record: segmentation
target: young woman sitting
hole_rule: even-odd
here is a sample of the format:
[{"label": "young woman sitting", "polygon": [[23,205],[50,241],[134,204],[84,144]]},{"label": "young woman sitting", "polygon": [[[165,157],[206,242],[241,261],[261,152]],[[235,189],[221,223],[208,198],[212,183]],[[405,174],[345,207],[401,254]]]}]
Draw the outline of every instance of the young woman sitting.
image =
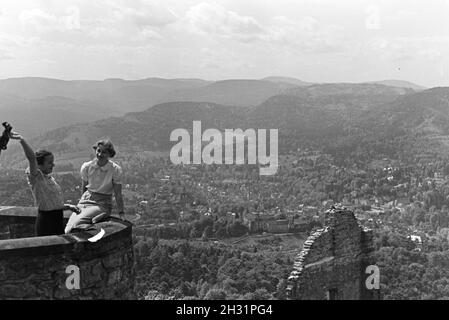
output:
[{"label": "young woman sitting", "polygon": [[120,217],[124,221],[124,208],[122,192],[122,167],[109,159],[114,157],[116,153],[113,144],[108,140],[99,140],[93,147],[97,157],[91,161],[83,163],[80,172],[82,180],[82,186],[83,194],[77,206],[82,210],[80,214],[72,214],[66,227],[64,232],[69,233],[74,228],[80,228],[81,225],[89,225],[101,218],[102,219],[110,215],[112,210],[112,195],[114,194]]}]

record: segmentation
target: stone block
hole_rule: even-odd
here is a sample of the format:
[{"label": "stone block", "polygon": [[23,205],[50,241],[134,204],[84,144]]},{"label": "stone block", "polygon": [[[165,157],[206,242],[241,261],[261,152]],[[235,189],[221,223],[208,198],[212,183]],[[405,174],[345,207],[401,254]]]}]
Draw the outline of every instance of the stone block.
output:
[{"label": "stone block", "polygon": [[120,281],[122,274],[121,275],[121,270],[115,270],[111,272],[110,272],[108,276],[108,285],[112,285],[118,283]]},{"label": "stone block", "polygon": [[32,296],[36,296],[37,292],[37,288],[36,287],[29,284],[24,283],[26,284],[21,283],[23,284],[5,284],[1,286],[0,287],[0,298],[15,298],[19,299],[26,298]]},{"label": "stone block", "polygon": [[59,300],[71,298],[71,297],[76,296],[79,291],[79,289],[72,289],[70,290],[64,287],[65,288],[58,288],[55,290],[53,295],[54,299],[58,299]]},{"label": "stone block", "polygon": [[115,268],[123,264],[124,262],[124,257],[122,252],[118,252],[118,253],[110,255],[109,255],[101,260],[105,268],[109,269],[111,268]]},{"label": "stone block", "polygon": [[101,261],[97,260],[96,262],[86,265],[82,266],[82,271],[81,284],[82,288],[88,288],[93,286],[99,282],[104,282],[105,278],[107,274],[102,265]]}]

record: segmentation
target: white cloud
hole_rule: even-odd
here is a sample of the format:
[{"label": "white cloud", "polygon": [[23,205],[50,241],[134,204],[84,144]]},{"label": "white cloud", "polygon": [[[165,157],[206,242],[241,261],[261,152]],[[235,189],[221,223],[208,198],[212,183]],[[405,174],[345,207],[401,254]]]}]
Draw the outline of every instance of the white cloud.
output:
[{"label": "white cloud", "polygon": [[138,41],[155,40],[162,40],[163,38],[163,36],[157,31],[150,27],[146,27],[142,30],[141,30],[137,36],[132,39],[134,39]]},{"label": "white cloud", "polygon": [[321,23],[313,17],[309,16],[303,16],[293,20],[283,16],[276,16],[263,23],[250,16],[245,16],[229,10],[220,5],[205,3],[201,3],[190,8],[186,13],[185,20],[189,30],[194,33],[204,36],[217,37],[234,40],[245,43],[258,41],[262,46],[284,46],[296,49],[306,53],[320,53],[340,51],[342,46],[340,34],[343,28],[333,25],[329,25]]},{"label": "white cloud", "polygon": [[83,23],[82,28],[84,32],[84,38],[87,43],[93,43],[100,42],[103,44],[115,45],[119,47],[136,45],[149,41],[160,40],[164,38],[166,27],[178,20],[177,15],[169,8],[152,0],[102,0],[101,4],[97,1],[87,6],[82,9],[90,14],[86,18],[83,14]]},{"label": "white cloud", "polygon": [[53,15],[47,12],[37,8],[33,9],[27,10],[21,12],[19,16],[19,21],[24,25],[33,28],[37,29],[39,31],[45,30],[53,26],[58,23],[58,19]]},{"label": "white cloud", "polygon": [[244,59],[234,52],[229,50],[218,50],[206,47],[200,50],[200,57],[201,61],[200,68],[205,69],[214,69],[223,70],[227,71],[237,69],[242,70],[246,70],[254,67],[254,65],[244,60]]},{"label": "white cloud", "polygon": [[59,8],[51,7],[52,11],[47,7],[43,7],[23,10],[19,15],[19,21],[26,29],[29,34],[37,32],[41,35],[46,35],[44,39],[51,42],[62,43],[90,44],[99,41],[119,45],[122,41],[125,45],[131,42],[153,40],[162,38],[161,33],[157,30],[176,21],[177,17],[171,10],[151,0],[138,0],[132,1],[114,0],[104,0],[97,3],[78,2],[79,6],[72,6]]},{"label": "white cloud", "polygon": [[0,46],[9,47],[9,48],[18,47],[27,47],[35,45],[39,42],[39,38],[35,37],[26,37],[19,35],[14,35],[6,33],[0,33]]},{"label": "white cloud", "polygon": [[305,53],[326,53],[330,52],[341,51],[345,44],[345,41],[341,35],[344,35],[343,28],[335,25],[329,25],[323,24],[314,18],[309,16],[305,16],[295,20],[288,19],[284,16],[278,16],[273,19],[272,23],[268,29],[268,33],[264,39],[275,44],[279,45],[289,46]]},{"label": "white cloud", "polygon": [[[1,73],[5,76],[30,73],[37,76],[42,69],[47,74],[88,77],[128,74],[126,60],[136,73],[147,77],[149,73],[158,76],[200,76],[214,79],[237,75],[248,77],[276,72],[300,77],[304,74],[318,81],[324,81],[328,78],[352,77],[372,71],[378,76],[392,69],[406,61],[410,73],[423,78],[423,83],[449,82],[425,70],[446,65],[449,54],[449,19],[449,0],[424,2],[420,0],[281,0],[277,1],[199,0],[65,0],[10,0],[2,2],[0,10],[0,54],[2,59],[13,57],[11,61],[2,63]],[[30,70],[25,67],[28,61],[37,61]],[[55,62],[49,68],[44,59]]]},{"label": "white cloud", "polygon": [[65,18],[65,25],[68,30],[79,29],[81,29],[80,16],[80,11],[78,7],[74,6],[73,7],[69,7],[66,11],[68,15]]},{"label": "white cloud", "polygon": [[366,10],[366,12],[367,16],[365,21],[365,25],[368,30],[378,30],[381,28],[380,15],[380,11],[379,7],[375,6],[369,6]]},{"label": "white cloud", "polygon": [[403,62],[407,60],[410,60],[414,58],[414,56],[407,43],[403,41],[397,41],[399,40],[394,41],[383,39],[375,39],[371,44],[371,48],[376,51],[379,56],[385,59],[398,62]]},{"label": "white cloud", "polygon": [[130,23],[140,27],[152,26],[155,27],[162,27],[176,22],[178,18],[176,14],[170,9],[161,5],[154,1],[149,0],[117,1],[107,1],[108,6],[113,9],[113,15],[119,22]]},{"label": "white cloud", "polygon": [[73,6],[66,9],[65,14],[59,15],[54,14],[44,10],[37,8],[22,11],[19,15],[19,19],[20,23],[31,30],[43,33],[51,31],[58,31],[77,30],[81,29],[80,16],[80,11],[78,7]]},{"label": "white cloud", "polygon": [[249,40],[259,38],[266,32],[259,22],[255,18],[248,16],[243,16],[233,11],[228,10],[224,7],[216,4],[212,4],[203,2],[190,8],[186,14],[187,21],[192,31],[203,35],[206,34],[210,34],[230,38],[234,38],[242,40]]},{"label": "white cloud", "polygon": [[418,55],[428,60],[432,61],[436,61],[441,60],[441,59],[443,56],[443,54],[441,50],[433,48],[426,48],[418,51]]},{"label": "white cloud", "polygon": [[89,30],[87,35],[93,38],[94,41],[103,40],[108,39],[106,40],[111,41],[113,39],[119,39],[123,37],[126,37],[126,34],[122,31],[116,28],[110,27],[106,26],[108,25],[103,25],[99,24],[101,25],[90,26]]},{"label": "white cloud", "polygon": [[424,62],[432,62],[442,60],[444,56],[449,54],[449,37],[405,37],[385,38],[377,37],[367,41],[361,48],[361,52],[365,55],[371,54],[381,58],[382,59],[397,62],[413,60]]},{"label": "white cloud", "polygon": [[224,64],[225,60],[230,59],[229,55],[224,55],[223,56],[222,51],[213,50],[210,48],[202,48],[200,52],[201,58],[201,63],[200,68],[205,69],[220,69]]},{"label": "white cloud", "polygon": [[8,60],[12,60],[14,58],[11,52],[4,50],[0,50],[0,61]]},{"label": "white cloud", "polygon": [[384,18],[389,20],[391,21],[404,22],[408,22],[419,19],[420,17],[418,12],[409,10],[398,10],[384,17]]},{"label": "white cloud", "polygon": [[291,41],[296,38],[299,34],[308,36],[319,31],[319,25],[317,20],[311,17],[303,17],[294,21],[283,16],[274,17],[272,26],[270,28],[270,37],[274,40],[284,41],[283,40]]},{"label": "white cloud", "polygon": [[52,59],[48,59],[42,58],[44,59],[38,59],[32,60],[25,66],[28,67],[39,67],[39,68],[51,66],[54,67],[58,65],[56,61]]}]

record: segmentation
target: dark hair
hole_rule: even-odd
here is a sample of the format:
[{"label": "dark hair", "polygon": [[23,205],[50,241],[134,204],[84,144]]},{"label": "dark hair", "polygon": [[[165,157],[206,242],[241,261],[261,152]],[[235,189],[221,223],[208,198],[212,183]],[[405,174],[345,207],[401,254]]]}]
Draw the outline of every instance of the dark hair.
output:
[{"label": "dark hair", "polygon": [[45,157],[52,155],[53,155],[52,152],[45,150],[38,150],[35,154],[38,166],[39,165],[43,165],[45,160]]},{"label": "dark hair", "polygon": [[114,147],[112,143],[109,139],[104,139],[97,141],[95,145],[93,145],[93,149],[95,150],[100,146],[104,146],[109,154],[110,158],[114,157],[116,154],[115,148]]}]

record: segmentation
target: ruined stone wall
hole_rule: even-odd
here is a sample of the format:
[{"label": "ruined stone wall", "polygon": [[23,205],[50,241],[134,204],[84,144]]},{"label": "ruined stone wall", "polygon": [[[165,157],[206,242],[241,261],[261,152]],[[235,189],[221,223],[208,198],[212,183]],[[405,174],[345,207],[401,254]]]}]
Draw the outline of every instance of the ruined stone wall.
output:
[{"label": "ruined stone wall", "polygon": [[[113,218],[109,221],[96,224],[96,229],[67,235],[0,240],[0,300],[5,299],[135,299],[134,292],[134,283],[135,279],[131,224]],[[22,216],[11,217],[11,213],[5,213],[3,217],[0,209],[0,225],[13,221],[18,227],[23,220],[23,230],[27,229],[26,225],[34,225],[28,215],[22,212]],[[79,268],[80,280],[80,289],[68,289],[66,283],[69,276],[74,272],[66,269],[71,265]],[[97,242],[88,241],[102,229],[106,234]]]},{"label": "ruined stone wall", "polygon": [[366,277],[365,270],[368,265],[373,264],[371,253],[373,251],[372,232],[360,226],[352,211],[334,208],[326,213],[326,228],[314,232],[306,241],[301,252],[295,259],[294,268],[288,280],[287,296],[291,299],[310,299],[314,300],[329,299],[342,299],[346,300],[363,299],[376,299],[379,293],[368,290],[365,286]]}]

